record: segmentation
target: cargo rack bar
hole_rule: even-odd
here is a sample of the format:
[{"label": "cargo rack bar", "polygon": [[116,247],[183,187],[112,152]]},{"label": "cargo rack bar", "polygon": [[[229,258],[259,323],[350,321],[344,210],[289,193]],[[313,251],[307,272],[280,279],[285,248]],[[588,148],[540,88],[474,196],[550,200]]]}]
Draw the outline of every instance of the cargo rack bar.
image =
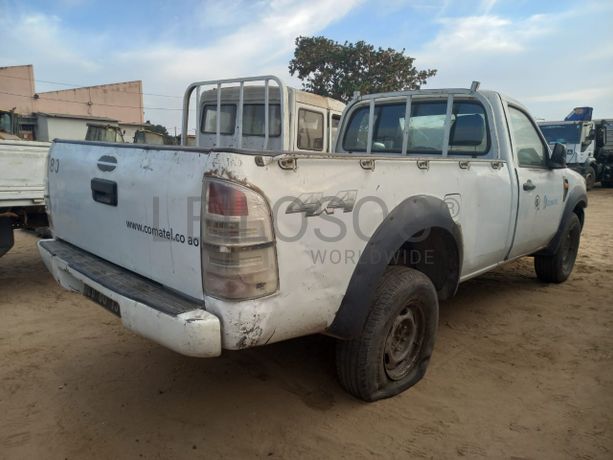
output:
[{"label": "cargo rack bar", "polygon": [[187,147],[189,115],[189,108],[191,96],[194,90],[197,89],[197,111],[196,146],[199,146],[198,124],[200,123],[200,99],[201,93],[200,89],[204,86],[215,86],[217,91],[216,140],[216,146],[219,147],[221,142],[221,118],[220,114],[221,110],[221,93],[222,85],[235,84],[239,84],[239,105],[236,120],[238,127],[235,135],[237,148],[242,148],[242,129],[244,98],[244,91],[245,83],[258,82],[264,82],[264,117],[265,121],[264,132],[264,143],[263,150],[267,150],[269,141],[269,85],[272,80],[279,88],[279,94],[281,130],[280,137],[284,140],[284,135],[285,125],[284,121],[285,107],[285,90],[284,85],[278,77],[271,75],[259,76],[194,82],[188,86],[184,95],[183,104],[181,144]]}]

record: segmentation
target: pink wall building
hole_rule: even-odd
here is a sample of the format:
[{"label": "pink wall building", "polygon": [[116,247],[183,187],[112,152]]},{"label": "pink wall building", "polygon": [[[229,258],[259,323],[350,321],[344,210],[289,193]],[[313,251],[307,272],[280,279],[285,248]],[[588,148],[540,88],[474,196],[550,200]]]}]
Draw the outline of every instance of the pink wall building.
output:
[{"label": "pink wall building", "polygon": [[79,117],[100,117],[113,119],[125,123],[144,123],[142,84],[141,80],[78,88],[36,93],[35,88],[35,80],[32,64],[22,66],[0,67],[0,110],[9,111],[13,110],[20,114],[27,115],[39,112],[68,115]]}]

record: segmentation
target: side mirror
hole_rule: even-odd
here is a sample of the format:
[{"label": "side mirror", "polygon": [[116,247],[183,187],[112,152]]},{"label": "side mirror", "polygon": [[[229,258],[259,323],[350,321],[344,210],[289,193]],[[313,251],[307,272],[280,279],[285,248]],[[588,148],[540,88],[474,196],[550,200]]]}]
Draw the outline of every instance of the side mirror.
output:
[{"label": "side mirror", "polygon": [[564,145],[559,143],[556,143],[553,148],[548,164],[551,169],[561,169],[566,168],[566,149]]}]

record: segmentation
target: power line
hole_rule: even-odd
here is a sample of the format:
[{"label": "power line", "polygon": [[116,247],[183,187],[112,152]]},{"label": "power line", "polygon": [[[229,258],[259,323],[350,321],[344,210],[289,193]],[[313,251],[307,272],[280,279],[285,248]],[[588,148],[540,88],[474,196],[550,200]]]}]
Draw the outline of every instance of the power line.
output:
[{"label": "power line", "polygon": [[[0,75],[0,78],[10,78],[22,80],[33,81],[42,83],[53,84],[61,86],[73,87],[70,89],[83,89],[90,88],[94,86],[105,86],[114,85],[118,83],[113,83],[105,85],[95,85],[91,86],[74,84],[70,83],[50,81],[48,80],[31,79],[23,77],[7,75]],[[152,93],[148,93],[123,90],[118,90],[118,92],[123,92],[131,94],[139,94],[158,97],[165,97],[170,98],[183,99],[183,97],[181,96],[168,95]]]},{"label": "power line", "polygon": [[[159,110],[178,111],[182,111],[182,108],[159,107],[135,106],[131,106],[116,104],[111,104],[96,102],[91,102],[75,101],[64,99],[53,98],[47,97],[43,97],[40,99],[46,100],[69,103],[78,104],[107,106],[112,107],[129,108],[143,110]],[[9,95],[14,96],[32,99],[34,96],[30,96],[3,91],[0,91],[1,94],[5,94]]]}]

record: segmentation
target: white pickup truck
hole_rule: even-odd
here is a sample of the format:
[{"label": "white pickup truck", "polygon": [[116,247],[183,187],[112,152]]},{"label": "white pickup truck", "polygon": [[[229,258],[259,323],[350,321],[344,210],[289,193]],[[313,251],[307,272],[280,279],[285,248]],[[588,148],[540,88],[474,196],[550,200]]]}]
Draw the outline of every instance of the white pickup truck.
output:
[{"label": "white pickup truck", "polygon": [[83,294],[121,318],[123,326],[182,354],[199,357],[220,356],[222,349],[237,350],[319,332],[338,338],[337,361],[339,380],[346,390],[367,402],[395,395],[422,379],[432,353],[437,327],[439,301],[454,295],[460,283],[522,256],[534,256],[536,274],[543,282],[563,282],[571,273],[577,254],[587,201],[584,178],[565,167],[565,148],[557,144],[551,153],[533,118],[521,104],[495,91],[480,91],[475,83],[471,89],[418,90],[356,97],[344,111],[334,154],[220,148],[209,149],[56,141],[51,150],[49,177],[49,209],[55,238],[39,242],[40,254],[60,285]]},{"label": "white pickup truck", "polygon": [[50,143],[16,140],[0,140],[0,257],[10,250],[13,245],[13,228],[34,228],[48,226],[44,202],[47,159]]}]

